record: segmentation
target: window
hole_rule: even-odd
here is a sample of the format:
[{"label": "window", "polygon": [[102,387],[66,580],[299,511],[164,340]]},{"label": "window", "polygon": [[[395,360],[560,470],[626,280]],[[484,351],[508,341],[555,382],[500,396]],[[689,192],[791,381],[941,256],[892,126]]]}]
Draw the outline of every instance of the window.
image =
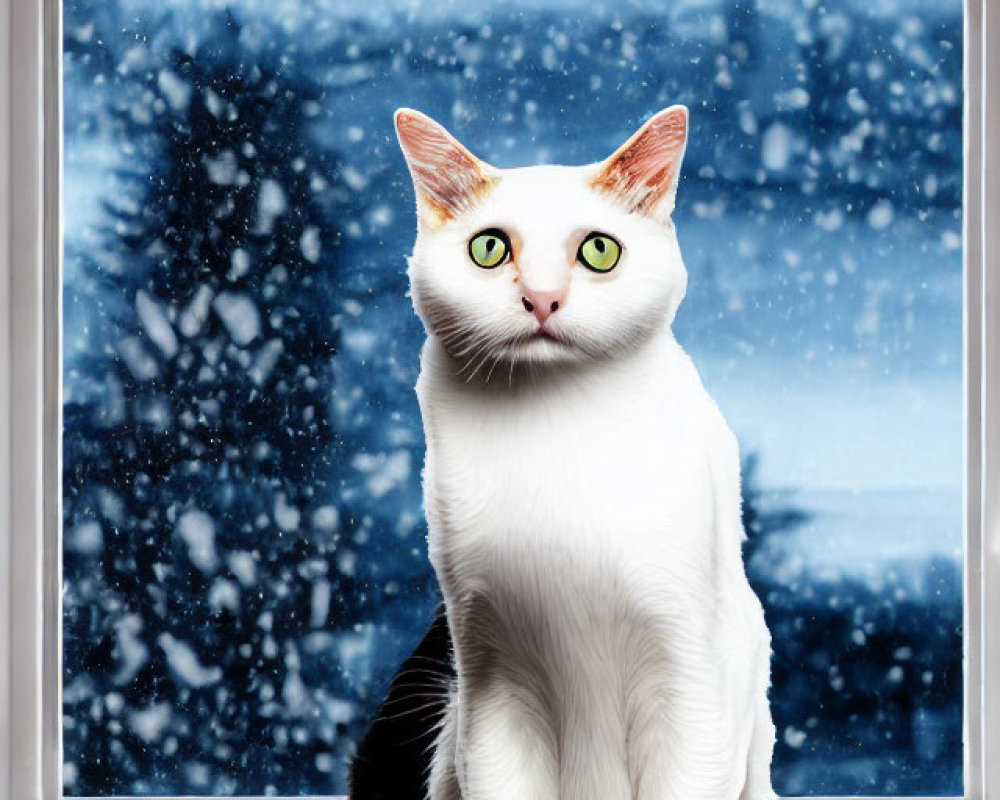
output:
[{"label": "window", "polygon": [[[10,178],[0,173],[13,257],[1,365],[13,420],[0,478],[12,510],[0,557],[12,570],[12,591],[0,603],[0,683],[12,681],[0,775],[15,797],[49,797],[66,796],[342,794],[344,762],[396,665],[415,641],[435,602],[419,510],[420,429],[411,392],[420,337],[401,273],[412,233],[412,198],[389,123],[401,104],[427,110],[498,166],[554,160],[577,164],[602,157],[649,112],[675,101],[690,105],[693,125],[676,218],[691,285],[675,328],[743,443],[749,572],[767,607],[774,640],[775,787],[784,795],[982,795],[995,699],[996,654],[979,634],[997,586],[990,514],[997,444],[984,420],[997,413],[996,354],[983,345],[1000,309],[982,258],[996,257],[996,233],[982,230],[980,138],[980,81],[982,6],[957,4],[680,3],[671,8],[514,4],[501,9],[382,3],[363,10],[322,3],[155,4],[139,0],[53,2],[43,26],[23,8],[13,10],[15,112],[43,97],[45,129],[12,112]],[[63,133],[65,250],[59,258],[58,142]],[[965,96],[967,161],[962,158],[963,52],[970,65]],[[57,60],[61,18],[63,119],[58,114]],[[46,54],[44,94],[33,57]],[[967,235],[963,285],[963,163]]]}]

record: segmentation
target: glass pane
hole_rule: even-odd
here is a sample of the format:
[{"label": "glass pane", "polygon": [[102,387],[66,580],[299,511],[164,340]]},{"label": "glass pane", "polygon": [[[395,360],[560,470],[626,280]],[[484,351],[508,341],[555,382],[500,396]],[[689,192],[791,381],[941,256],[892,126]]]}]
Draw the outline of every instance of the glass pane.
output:
[{"label": "glass pane", "polygon": [[427,558],[419,481],[424,445],[413,391],[423,333],[406,296],[405,261],[415,230],[412,189],[391,125],[394,108],[414,106],[442,121],[472,150],[498,166],[592,162],[607,156],[650,114],[677,101],[691,107],[691,131],[675,217],[690,284],[674,329],[742,442],[748,571],[774,634],[775,790],[784,795],[957,795],[962,793],[962,272],[961,229],[962,5],[960,1],[686,0],[669,5],[641,2],[340,2],[336,0],[66,0],[65,6],[64,723],[66,795],[343,793],[347,762],[396,669],[432,617],[438,591]]}]

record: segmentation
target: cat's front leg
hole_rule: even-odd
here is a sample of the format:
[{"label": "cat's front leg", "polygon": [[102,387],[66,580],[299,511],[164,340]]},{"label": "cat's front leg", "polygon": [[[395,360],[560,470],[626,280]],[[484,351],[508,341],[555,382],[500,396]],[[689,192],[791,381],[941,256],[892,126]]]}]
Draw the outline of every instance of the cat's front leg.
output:
[{"label": "cat's front leg", "polygon": [[633,800],[738,800],[746,775],[746,743],[750,737],[749,729],[742,734],[733,723],[728,710],[738,699],[726,693],[725,688],[711,678],[711,667],[706,663],[683,674],[677,673],[651,678],[641,686],[637,695],[643,701],[632,703],[633,714],[628,721],[630,732],[627,755]]},{"label": "cat's front leg", "polygon": [[758,703],[748,755],[746,781],[740,796],[740,800],[777,800],[777,796],[772,787],[771,776],[771,766],[775,735],[775,730],[766,693],[766,684]]},{"label": "cat's front leg", "polygon": [[777,796],[772,787],[771,774],[771,767],[775,738],[775,730],[768,695],[768,688],[770,684],[771,639],[763,619],[762,610],[758,619],[760,631],[755,657],[757,668],[756,675],[751,687],[754,697],[752,726],[747,755],[747,762],[745,782],[739,800],[776,800]]},{"label": "cat's front leg", "polygon": [[434,746],[434,752],[427,784],[427,800],[462,800],[462,794],[459,786],[455,763],[458,718],[457,713],[457,699],[456,688],[451,686],[449,703]]},{"label": "cat's front leg", "polygon": [[520,692],[506,681],[494,679],[486,683],[463,681],[459,691],[457,736],[455,759],[462,800],[559,800],[557,755],[554,735],[544,718]]}]

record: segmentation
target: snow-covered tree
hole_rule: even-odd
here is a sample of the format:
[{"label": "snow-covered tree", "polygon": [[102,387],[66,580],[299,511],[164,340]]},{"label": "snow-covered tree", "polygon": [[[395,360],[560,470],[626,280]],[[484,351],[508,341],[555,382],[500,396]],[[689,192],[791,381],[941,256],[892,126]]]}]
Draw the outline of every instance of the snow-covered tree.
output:
[{"label": "snow-covered tree", "polygon": [[351,198],[334,158],[314,145],[308,130],[318,112],[320,89],[296,68],[294,47],[278,39],[251,58],[239,44],[241,29],[231,17],[218,17],[214,34],[200,41],[195,52],[174,51],[168,63],[129,76],[120,89],[121,104],[113,118],[133,156],[117,176],[120,191],[108,208],[110,251],[71,254],[110,301],[105,309],[91,309],[90,351],[73,364],[91,380],[65,407],[66,655],[67,761],[80,791],[217,793],[336,788],[349,725],[356,724],[355,690],[336,629],[359,617],[368,594],[338,559],[355,526],[338,505],[337,486],[348,471],[351,453],[332,424],[333,360],[338,336],[323,296],[333,290],[341,233],[335,212]]}]

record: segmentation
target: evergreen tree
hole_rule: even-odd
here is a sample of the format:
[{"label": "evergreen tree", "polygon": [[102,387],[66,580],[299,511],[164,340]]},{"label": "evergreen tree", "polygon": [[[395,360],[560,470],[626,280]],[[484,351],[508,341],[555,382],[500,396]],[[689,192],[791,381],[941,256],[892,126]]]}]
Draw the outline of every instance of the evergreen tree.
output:
[{"label": "evergreen tree", "polygon": [[[338,543],[350,536],[354,520],[333,502],[350,454],[331,422],[332,369],[337,338],[328,308],[340,237],[335,211],[357,201],[338,181],[338,162],[314,145],[308,130],[321,93],[297,68],[294,47],[278,39],[249,58],[234,19],[219,17],[214,33],[192,53],[175,50],[167,68],[122,79],[117,120],[135,158],[117,177],[122,191],[110,208],[112,250],[76,256],[78,265],[109,305],[91,310],[90,346],[74,368],[97,382],[66,400],[64,450],[66,759],[78,793],[289,793],[340,788],[347,727],[359,725],[337,629],[371,610],[360,607],[370,598],[350,570],[338,569]],[[86,304],[89,296],[71,295],[66,305]]]}]

